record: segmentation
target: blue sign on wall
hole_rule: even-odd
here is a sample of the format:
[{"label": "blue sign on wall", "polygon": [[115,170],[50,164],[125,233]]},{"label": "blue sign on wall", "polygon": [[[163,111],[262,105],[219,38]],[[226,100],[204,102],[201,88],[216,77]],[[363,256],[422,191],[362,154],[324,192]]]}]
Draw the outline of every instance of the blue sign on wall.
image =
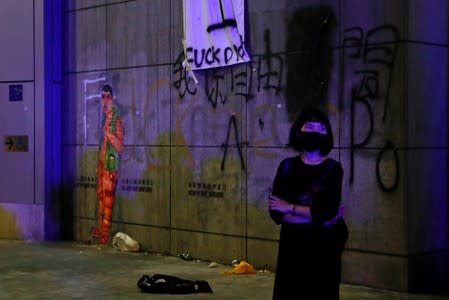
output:
[{"label": "blue sign on wall", "polygon": [[9,101],[22,101],[23,99],[23,85],[9,85]]}]

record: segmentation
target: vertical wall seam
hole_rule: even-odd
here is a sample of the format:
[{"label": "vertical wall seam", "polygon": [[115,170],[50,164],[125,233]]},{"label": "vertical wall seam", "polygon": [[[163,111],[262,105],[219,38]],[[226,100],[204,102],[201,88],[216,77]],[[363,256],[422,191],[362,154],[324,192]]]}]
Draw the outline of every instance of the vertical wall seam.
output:
[{"label": "vertical wall seam", "polygon": [[[343,66],[341,66],[342,62],[341,58],[342,56],[341,54],[344,50],[341,45],[342,37],[342,21],[343,17],[341,0],[338,0],[338,14],[337,12],[338,19],[336,22],[338,28],[337,33],[337,47],[336,47],[338,63],[337,68],[337,73]],[[337,104],[338,125],[339,128],[338,133],[338,161],[342,161],[342,151],[341,147],[342,143],[341,138],[342,140],[342,131],[340,109]],[[344,90],[344,82],[341,81],[342,78],[339,76],[337,76],[337,91]],[[339,99],[338,101],[343,101],[343,99]]]},{"label": "vertical wall seam", "polygon": [[[245,146],[245,153],[244,157],[246,157],[246,168],[242,171],[244,171],[244,194],[243,192],[244,200],[244,217],[245,219],[243,223],[244,225],[244,240],[243,238],[244,245],[245,259],[248,260],[248,202],[248,174],[249,162],[248,157],[249,159],[249,148]],[[248,141],[247,145],[249,145],[248,118],[248,101],[243,101],[243,105],[245,112],[245,121],[246,119],[244,130],[241,132],[245,134],[245,139],[243,139],[243,134],[242,135],[241,143],[244,143],[244,141]],[[251,72],[251,69],[248,70],[248,64],[245,65],[246,73]],[[246,87],[246,94],[249,94],[250,92],[248,85]],[[245,33],[245,39],[248,37]],[[243,9],[248,9],[247,7]],[[243,128],[243,121],[242,126]]]},{"label": "vertical wall seam", "polygon": [[[402,106],[404,114],[404,119],[406,126],[403,133],[404,135],[405,145],[408,146],[409,142],[409,127],[408,104],[409,101],[408,67],[407,63],[408,57],[409,42],[405,42],[404,44],[404,54],[402,59],[403,71],[402,77],[403,87],[403,99]],[[410,211],[410,207],[408,201],[404,201],[403,213],[405,217],[404,226],[404,234],[406,251],[408,260],[411,246],[409,237],[410,233],[409,225]],[[406,40],[408,41],[410,36],[409,27],[410,6],[407,0],[402,0],[402,10],[403,14],[402,19],[402,23],[406,36]],[[408,172],[407,163],[409,156],[408,150],[405,150],[403,154],[405,163],[403,165],[404,178],[403,183],[403,190],[405,197],[404,199],[409,199],[410,192],[408,186]],[[407,271],[405,271],[407,275],[406,290],[410,289],[409,288],[410,279],[409,260],[406,264]]]},{"label": "vertical wall seam", "polygon": [[[173,119],[172,115],[173,111],[173,104],[172,89],[169,89],[169,95],[170,99],[169,104],[169,141],[168,145],[169,153],[169,168],[170,172],[169,189],[169,203],[168,207],[169,211],[168,230],[169,231],[168,248],[171,252],[172,246],[172,240],[173,236],[172,225],[172,201],[173,203],[172,192],[173,178],[172,171],[173,167],[172,162],[172,129]],[[173,24],[172,4],[172,0],[169,0],[169,28],[172,28]],[[169,44],[170,54],[173,48],[172,45],[172,30],[169,30]],[[172,82],[174,81],[173,74],[170,73],[171,81]],[[171,56],[170,59],[171,61]]]},{"label": "vertical wall seam", "polygon": [[35,0],[33,0],[33,159],[33,175],[34,173],[33,180],[33,204],[37,204],[37,199],[36,176],[36,158],[37,160],[36,153],[36,9]]}]

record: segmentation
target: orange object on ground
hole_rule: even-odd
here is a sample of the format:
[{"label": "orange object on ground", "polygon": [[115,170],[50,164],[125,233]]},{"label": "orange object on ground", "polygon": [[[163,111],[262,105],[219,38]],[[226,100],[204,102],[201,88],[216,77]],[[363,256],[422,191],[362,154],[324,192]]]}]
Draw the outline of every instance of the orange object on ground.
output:
[{"label": "orange object on ground", "polygon": [[224,274],[255,274],[256,272],[256,271],[253,266],[248,263],[244,261],[242,261],[237,265],[230,271],[225,271]]}]

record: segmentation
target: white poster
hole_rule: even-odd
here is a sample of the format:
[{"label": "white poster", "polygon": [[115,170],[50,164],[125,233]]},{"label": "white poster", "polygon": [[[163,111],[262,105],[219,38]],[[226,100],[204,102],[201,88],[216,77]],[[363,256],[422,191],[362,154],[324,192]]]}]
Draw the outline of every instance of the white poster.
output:
[{"label": "white poster", "polygon": [[244,0],[183,0],[184,40],[184,48],[186,59],[185,63],[187,68],[193,70],[221,67],[241,63],[249,62],[250,58],[244,46]]}]

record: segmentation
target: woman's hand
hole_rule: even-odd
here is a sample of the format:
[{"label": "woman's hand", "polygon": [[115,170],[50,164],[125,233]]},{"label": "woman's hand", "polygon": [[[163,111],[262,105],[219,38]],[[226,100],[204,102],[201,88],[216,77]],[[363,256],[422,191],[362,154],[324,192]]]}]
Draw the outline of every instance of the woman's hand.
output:
[{"label": "woman's hand", "polygon": [[325,221],[324,224],[326,226],[334,224],[340,219],[342,219],[345,214],[345,207],[342,205],[340,205],[339,210],[334,218],[328,221]]},{"label": "woman's hand", "polygon": [[271,210],[278,211],[284,213],[289,213],[293,211],[293,205],[286,201],[282,199],[272,195],[270,195],[269,198],[269,207]]}]

